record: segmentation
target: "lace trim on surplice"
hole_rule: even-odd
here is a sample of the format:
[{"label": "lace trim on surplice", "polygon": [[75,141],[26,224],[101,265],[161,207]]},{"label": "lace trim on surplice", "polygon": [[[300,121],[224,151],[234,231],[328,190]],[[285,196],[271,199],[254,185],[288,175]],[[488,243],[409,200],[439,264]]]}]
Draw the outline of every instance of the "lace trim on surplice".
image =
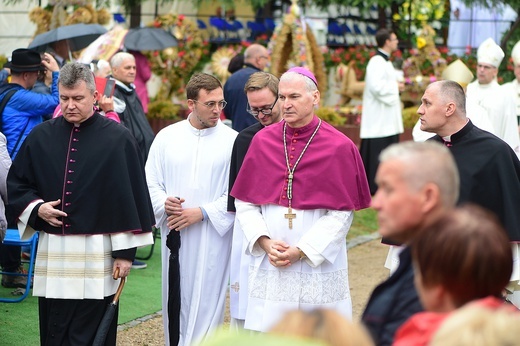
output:
[{"label": "lace trim on surplice", "polygon": [[292,302],[296,302],[310,304],[327,304],[345,300],[350,297],[348,281],[348,271],[347,269],[326,273],[304,273],[292,271],[279,271],[260,269],[251,265],[249,273],[249,297],[271,301]]}]

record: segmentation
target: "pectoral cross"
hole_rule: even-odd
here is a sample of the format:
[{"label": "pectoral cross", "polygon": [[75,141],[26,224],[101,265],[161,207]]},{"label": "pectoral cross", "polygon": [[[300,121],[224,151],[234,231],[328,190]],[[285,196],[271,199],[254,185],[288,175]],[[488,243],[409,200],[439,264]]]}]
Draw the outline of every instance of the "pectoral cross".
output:
[{"label": "pectoral cross", "polygon": [[240,287],[238,282],[235,282],[234,284],[230,286],[232,290],[236,291],[234,292],[239,292]]},{"label": "pectoral cross", "polygon": [[296,214],[294,213],[292,213],[292,209],[289,205],[288,212],[288,213],[283,216],[287,219],[288,219],[289,224],[289,228],[292,229],[292,225],[293,225],[292,219],[294,219],[296,218]]}]

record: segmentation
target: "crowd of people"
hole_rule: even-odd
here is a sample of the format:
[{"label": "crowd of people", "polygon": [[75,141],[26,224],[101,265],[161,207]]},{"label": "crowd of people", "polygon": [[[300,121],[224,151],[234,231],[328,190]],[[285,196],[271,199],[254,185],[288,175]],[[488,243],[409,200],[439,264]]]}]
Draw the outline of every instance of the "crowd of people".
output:
[{"label": "crowd of people", "polygon": [[[515,116],[516,84],[501,86],[494,80],[504,53],[491,39],[483,42],[478,52],[477,80],[470,85],[446,74],[444,80],[430,84],[420,99],[418,130],[430,134],[426,141],[398,142],[403,129],[399,93],[403,89],[388,58],[399,44],[395,33],[382,28],[376,35],[378,51],[368,64],[361,129],[361,148],[314,113],[321,99],[316,76],[305,67],[291,67],[279,77],[262,71],[270,61],[266,47],[255,44],[246,49],[242,62],[224,85],[213,75],[196,72],[186,85],[188,117],[154,134],[146,118],[148,95],[136,81],[140,52],[118,52],[107,62],[94,62],[91,66],[62,60],[27,49],[14,50],[9,64],[11,80],[0,87],[1,132],[0,141],[0,229],[17,228],[24,239],[40,231],[32,292],[39,300],[40,343],[48,345],[91,345],[108,303],[112,301],[118,285],[136,267],[136,249],[153,243],[153,226],[161,230],[162,302],[166,345],[218,344],[214,333],[223,323],[228,291],[230,296],[231,334],[221,344],[282,338],[289,344],[365,345],[474,345],[485,336],[490,344],[517,344],[514,323],[518,323],[520,300],[520,194],[520,141]],[[390,247],[391,276],[373,290],[358,324],[353,322],[346,239],[356,211],[370,207],[376,210],[381,237]],[[20,249],[1,245],[0,256],[3,272],[20,272]],[[115,93],[106,95],[96,88],[96,78],[115,79]],[[480,129],[469,105],[477,105],[495,134]],[[3,275],[3,287],[24,287],[27,277]],[[104,344],[117,344],[117,309]],[[518,81],[520,73],[520,47],[513,52]],[[33,89],[38,79],[49,89],[42,94]],[[233,129],[221,122],[222,113],[233,120]]]}]

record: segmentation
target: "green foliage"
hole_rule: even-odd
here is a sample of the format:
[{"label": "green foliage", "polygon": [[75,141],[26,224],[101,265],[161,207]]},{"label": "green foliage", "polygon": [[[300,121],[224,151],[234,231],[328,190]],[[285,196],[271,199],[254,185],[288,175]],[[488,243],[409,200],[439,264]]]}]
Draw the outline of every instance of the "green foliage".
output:
[{"label": "green foliage", "polygon": [[[132,270],[121,296],[118,324],[126,323],[151,314],[161,310],[161,238],[156,238],[153,256],[145,262],[149,265],[146,269]],[[0,303],[0,345],[39,345],[38,310],[38,297],[33,296],[31,291],[29,295],[23,302],[12,304]],[[137,255],[144,257],[150,252],[150,246],[138,249]],[[13,289],[4,288],[0,286],[0,296],[7,297]]]},{"label": "green foliage", "polygon": [[347,236],[347,240],[352,239],[359,236],[372,234],[374,232],[378,230],[377,213],[374,209],[370,208],[356,211],[354,215],[354,220]]},{"label": "green foliage", "polygon": [[321,107],[316,111],[316,115],[321,119],[334,126],[336,126],[343,125],[346,121],[345,117],[340,116],[338,112],[337,112],[331,107]]},{"label": "green foliage", "polygon": [[520,30],[515,30],[512,34],[508,41],[506,43],[506,48],[505,50],[506,56],[499,69],[499,76],[503,78],[503,82],[509,82],[515,79],[513,70],[514,68],[512,60],[510,56],[513,48],[516,42],[520,41]]},{"label": "green foliage", "polygon": [[8,61],[6,56],[4,55],[0,55],[0,68],[3,67],[4,64],[8,62],[6,61]]},{"label": "green foliage", "polygon": [[403,108],[402,115],[403,121],[403,125],[405,129],[412,129],[415,125],[419,119],[419,115],[417,113],[418,106],[413,106],[412,107],[408,107],[404,109]]},{"label": "green foliage", "polygon": [[180,117],[178,116],[181,106],[170,101],[162,100],[155,100],[157,101],[150,102],[148,106],[148,118],[153,119],[153,118],[164,119],[174,119],[180,120]]}]

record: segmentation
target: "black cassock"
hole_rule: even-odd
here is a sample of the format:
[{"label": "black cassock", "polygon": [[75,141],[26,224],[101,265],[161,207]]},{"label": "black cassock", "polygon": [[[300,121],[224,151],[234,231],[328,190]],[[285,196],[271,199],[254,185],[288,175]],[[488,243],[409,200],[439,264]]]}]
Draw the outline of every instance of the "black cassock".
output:
[{"label": "black cassock", "polygon": [[[460,192],[458,205],[470,202],[483,207],[495,213],[505,228],[511,241],[520,241],[520,162],[514,152],[509,145],[494,135],[475,127],[470,120],[460,131],[452,135],[448,147],[453,155],[459,171],[460,179]],[[437,135],[430,139],[444,144],[444,140]]]},{"label": "black cassock", "polygon": [[26,139],[12,165],[7,178],[9,207],[10,215],[16,219],[32,201],[39,199],[50,201],[61,199],[60,209],[69,215],[63,219],[63,227],[54,227],[32,214],[29,224],[34,228],[53,234],[106,234],[130,231],[134,233],[151,232],[155,222],[144,171],[144,166],[135,140],[128,130],[115,122],[96,113],[77,127],[60,117],[45,122],[35,127]]},{"label": "black cassock", "polygon": [[243,162],[252,140],[255,134],[265,127],[261,123],[257,123],[250,126],[240,132],[236,138],[234,144],[232,151],[232,155],[230,165],[229,185],[228,202],[227,210],[230,212],[236,212],[235,205],[235,199],[230,193]]}]

